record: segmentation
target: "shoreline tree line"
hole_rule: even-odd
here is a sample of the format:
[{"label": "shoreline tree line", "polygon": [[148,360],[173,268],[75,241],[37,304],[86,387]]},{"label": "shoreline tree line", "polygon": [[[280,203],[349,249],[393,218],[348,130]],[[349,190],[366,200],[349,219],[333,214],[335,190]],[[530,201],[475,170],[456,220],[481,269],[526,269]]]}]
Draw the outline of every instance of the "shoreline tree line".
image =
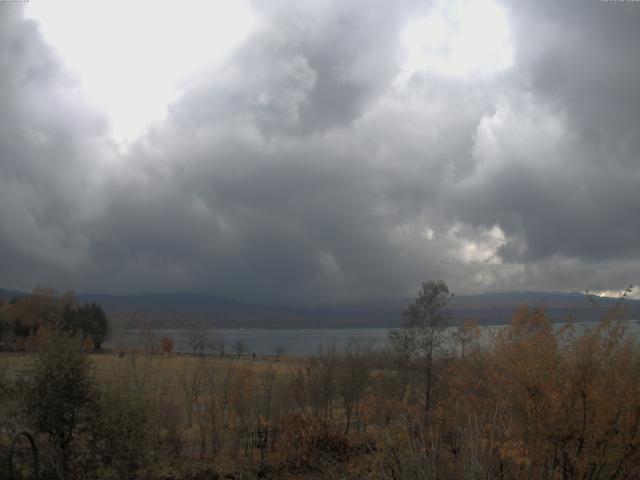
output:
[{"label": "shoreline tree line", "polygon": [[80,337],[86,348],[95,351],[99,351],[107,336],[109,326],[107,316],[101,306],[93,302],[80,305],[72,291],[57,295],[54,289],[38,287],[30,295],[22,297],[14,297],[6,301],[0,299],[0,350],[24,352],[35,351],[44,347],[48,335],[55,331],[63,332],[69,335]]}]

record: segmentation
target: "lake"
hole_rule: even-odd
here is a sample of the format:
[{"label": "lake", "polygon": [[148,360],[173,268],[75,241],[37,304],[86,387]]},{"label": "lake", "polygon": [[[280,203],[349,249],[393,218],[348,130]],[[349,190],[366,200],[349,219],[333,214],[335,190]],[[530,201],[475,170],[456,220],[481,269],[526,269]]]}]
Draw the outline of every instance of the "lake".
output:
[{"label": "lake", "polygon": [[[234,345],[239,341],[243,342],[248,352],[258,355],[274,355],[278,347],[283,346],[286,354],[295,355],[310,355],[317,354],[320,348],[326,348],[334,344],[341,350],[350,344],[356,344],[380,348],[387,345],[387,328],[352,329],[218,329],[205,331],[210,340],[215,340],[219,334],[224,340],[226,353],[231,353],[235,352]],[[161,337],[168,336],[174,340],[174,351],[184,353],[190,353],[189,331],[182,329],[159,329],[157,330],[115,330],[105,346],[112,347],[142,347],[146,345],[159,345]]]},{"label": "lake", "polygon": [[[341,350],[352,344],[379,349],[389,346],[387,328],[347,328],[345,329],[227,329],[205,330],[205,336],[211,341],[222,336],[224,340],[226,353],[234,353],[237,342],[243,342],[247,352],[259,355],[274,355],[278,347],[282,346],[288,355],[316,355],[321,348],[325,349],[334,344]],[[129,347],[159,346],[162,336],[169,336],[174,340],[174,352],[190,353],[189,331],[180,329],[129,330],[115,329],[104,346],[112,348]],[[506,326],[481,326],[484,341],[488,341],[493,334]],[[640,323],[635,320],[629,320],[628,334],[637,338],[640,333]],[[575,323],[576,332],[580,334],[587,328],[594,326],[596,322]],[[556,324],[555,328],[560,328],[563,324]],[[452,333],[454,328],[450,328],[448,333]]]}]

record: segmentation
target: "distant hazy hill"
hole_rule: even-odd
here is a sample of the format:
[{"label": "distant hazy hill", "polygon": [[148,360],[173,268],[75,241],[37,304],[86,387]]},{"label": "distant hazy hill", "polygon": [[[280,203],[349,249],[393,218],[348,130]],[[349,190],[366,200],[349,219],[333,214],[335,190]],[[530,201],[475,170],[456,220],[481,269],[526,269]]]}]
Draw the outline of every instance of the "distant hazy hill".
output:
[{"label": "distant hazy hill", "polygon": [[0,300],[4,300],[6,301],[10,300],[15,297],[20,297],[28,295],[27,293],[19,291],[0,289]]},{"label": "distant hazy hill", "polygon": [[[482,324],[502,324],[510,322],[517,308],[521,305],[530,305],[543,306],[551,319],[555,322],[563,322],[571,319],[575,321],[590,321],[600,319],[610,309],[616,305],[618,298],[595,297],[596,306],[584,293],[544,292],[506,292],[486,294],[455,296],[450,306],[455,322],[473,318]],[[347,324],[371,324],[371,326],[389,326],[396,325],[400,322],[402,310],[414,300],[410,298],[396,298],[392,299],[380,299],[355,303],[316,307],[310,312],[315,316],[323,316],[327,319],[342,318]],[[626,300],[624,304],[630,318],[640,318],[640,300]]]},{"label": "distant hazy hill", "polygon": [[[194,294],[161,293],[157,294],[131,295],[78,294],[79,302],[96,302],[102,305],[109,314],[116,326],[132,328],[148,325],[159,327],[179,327],[191,322],[222,327],[295,328],[386,327],[399,325],[403,309],[413,300],[408,298],[375,299],[357,302],[300,307],[259,305],[213,296]],[[590,302],[585,294],[552,292],[508,292],[487,294],[455,296],[451,306],[455,322],[473,318],[482,324],[500,324],[509,322],[519,305],[543,305],[553,321],[560,322],[572,319],[576,321],[597,320],[616,304],[617,299],[596,297],[597,307]],[[624,304],[630,318],[640,319],[640,301],[627,300]],[[0,299],[7,299],[27,293],[0,289]]]},{"label": "distant hazy hill", "polygon": [[134,295],[81,294],[76,296],[80,302],[95,302],[101,304],[106,310],[115,312],[130,311],[139,311],[159,313],[189,313],[202,314],[248,312],[257,311],[259,307],[229,299],[197,294],[165,293],[158,293],[154,294]]}]

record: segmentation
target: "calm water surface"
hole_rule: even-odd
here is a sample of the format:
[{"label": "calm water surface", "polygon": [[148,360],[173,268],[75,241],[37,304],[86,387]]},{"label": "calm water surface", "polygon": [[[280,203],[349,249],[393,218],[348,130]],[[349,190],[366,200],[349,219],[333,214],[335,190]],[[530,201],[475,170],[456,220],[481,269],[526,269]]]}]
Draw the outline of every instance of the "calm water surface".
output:
[{"label": "calm water surface", "polygon": [[[387,328],[348,328],[346,329],[235,329],[205,330],[206,337],[211,341],[221,337],[224,341],[226,352],[231,353],[235,352],[235,345],[240,341],[245,345],[247,352],[259,355],[274,355],[278,347],[283,346],[287,354],[296,355],[312,355],[335,344],[338,349],[343,349],[352,344],[375,348],[389,347]],[[144,330],[121,330],[115,329],[107,343],[108,347],[142,347],[152,345],[158,346],[163,335],[171,337],[174,342],[174,352],[189,353],[189,333],[185,330],[172,329]],[[491,335],[506,327],[500,326],[481,327],[484,342],[490,341]],[[634,319],[629,322],[628,334],[637,338],[640,334],[640,323]],[[575,323],[576,333],[580,334],[590,327],[595,326],[596,322]],[[555,328],[561,328],[560,323]],[[449,328],[449,334],[454,330]]]}]

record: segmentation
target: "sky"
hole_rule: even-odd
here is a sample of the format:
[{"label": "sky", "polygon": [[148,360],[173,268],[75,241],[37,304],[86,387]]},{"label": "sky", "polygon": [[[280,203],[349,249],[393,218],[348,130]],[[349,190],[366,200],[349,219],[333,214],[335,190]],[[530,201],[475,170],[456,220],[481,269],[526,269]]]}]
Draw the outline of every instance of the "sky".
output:
[{"label": "sky", "polygon": [[640,2],[624,1],[365,0],[197,2],[33,0],[26,2],[0,2],[0,284],[1,288],[31,290],[35,285],[103,293],[195,292],[268,303],[320,303],[415,294],[422,280],[443,279],[456,294],[517,290],[618,291],[640,281]]}]

